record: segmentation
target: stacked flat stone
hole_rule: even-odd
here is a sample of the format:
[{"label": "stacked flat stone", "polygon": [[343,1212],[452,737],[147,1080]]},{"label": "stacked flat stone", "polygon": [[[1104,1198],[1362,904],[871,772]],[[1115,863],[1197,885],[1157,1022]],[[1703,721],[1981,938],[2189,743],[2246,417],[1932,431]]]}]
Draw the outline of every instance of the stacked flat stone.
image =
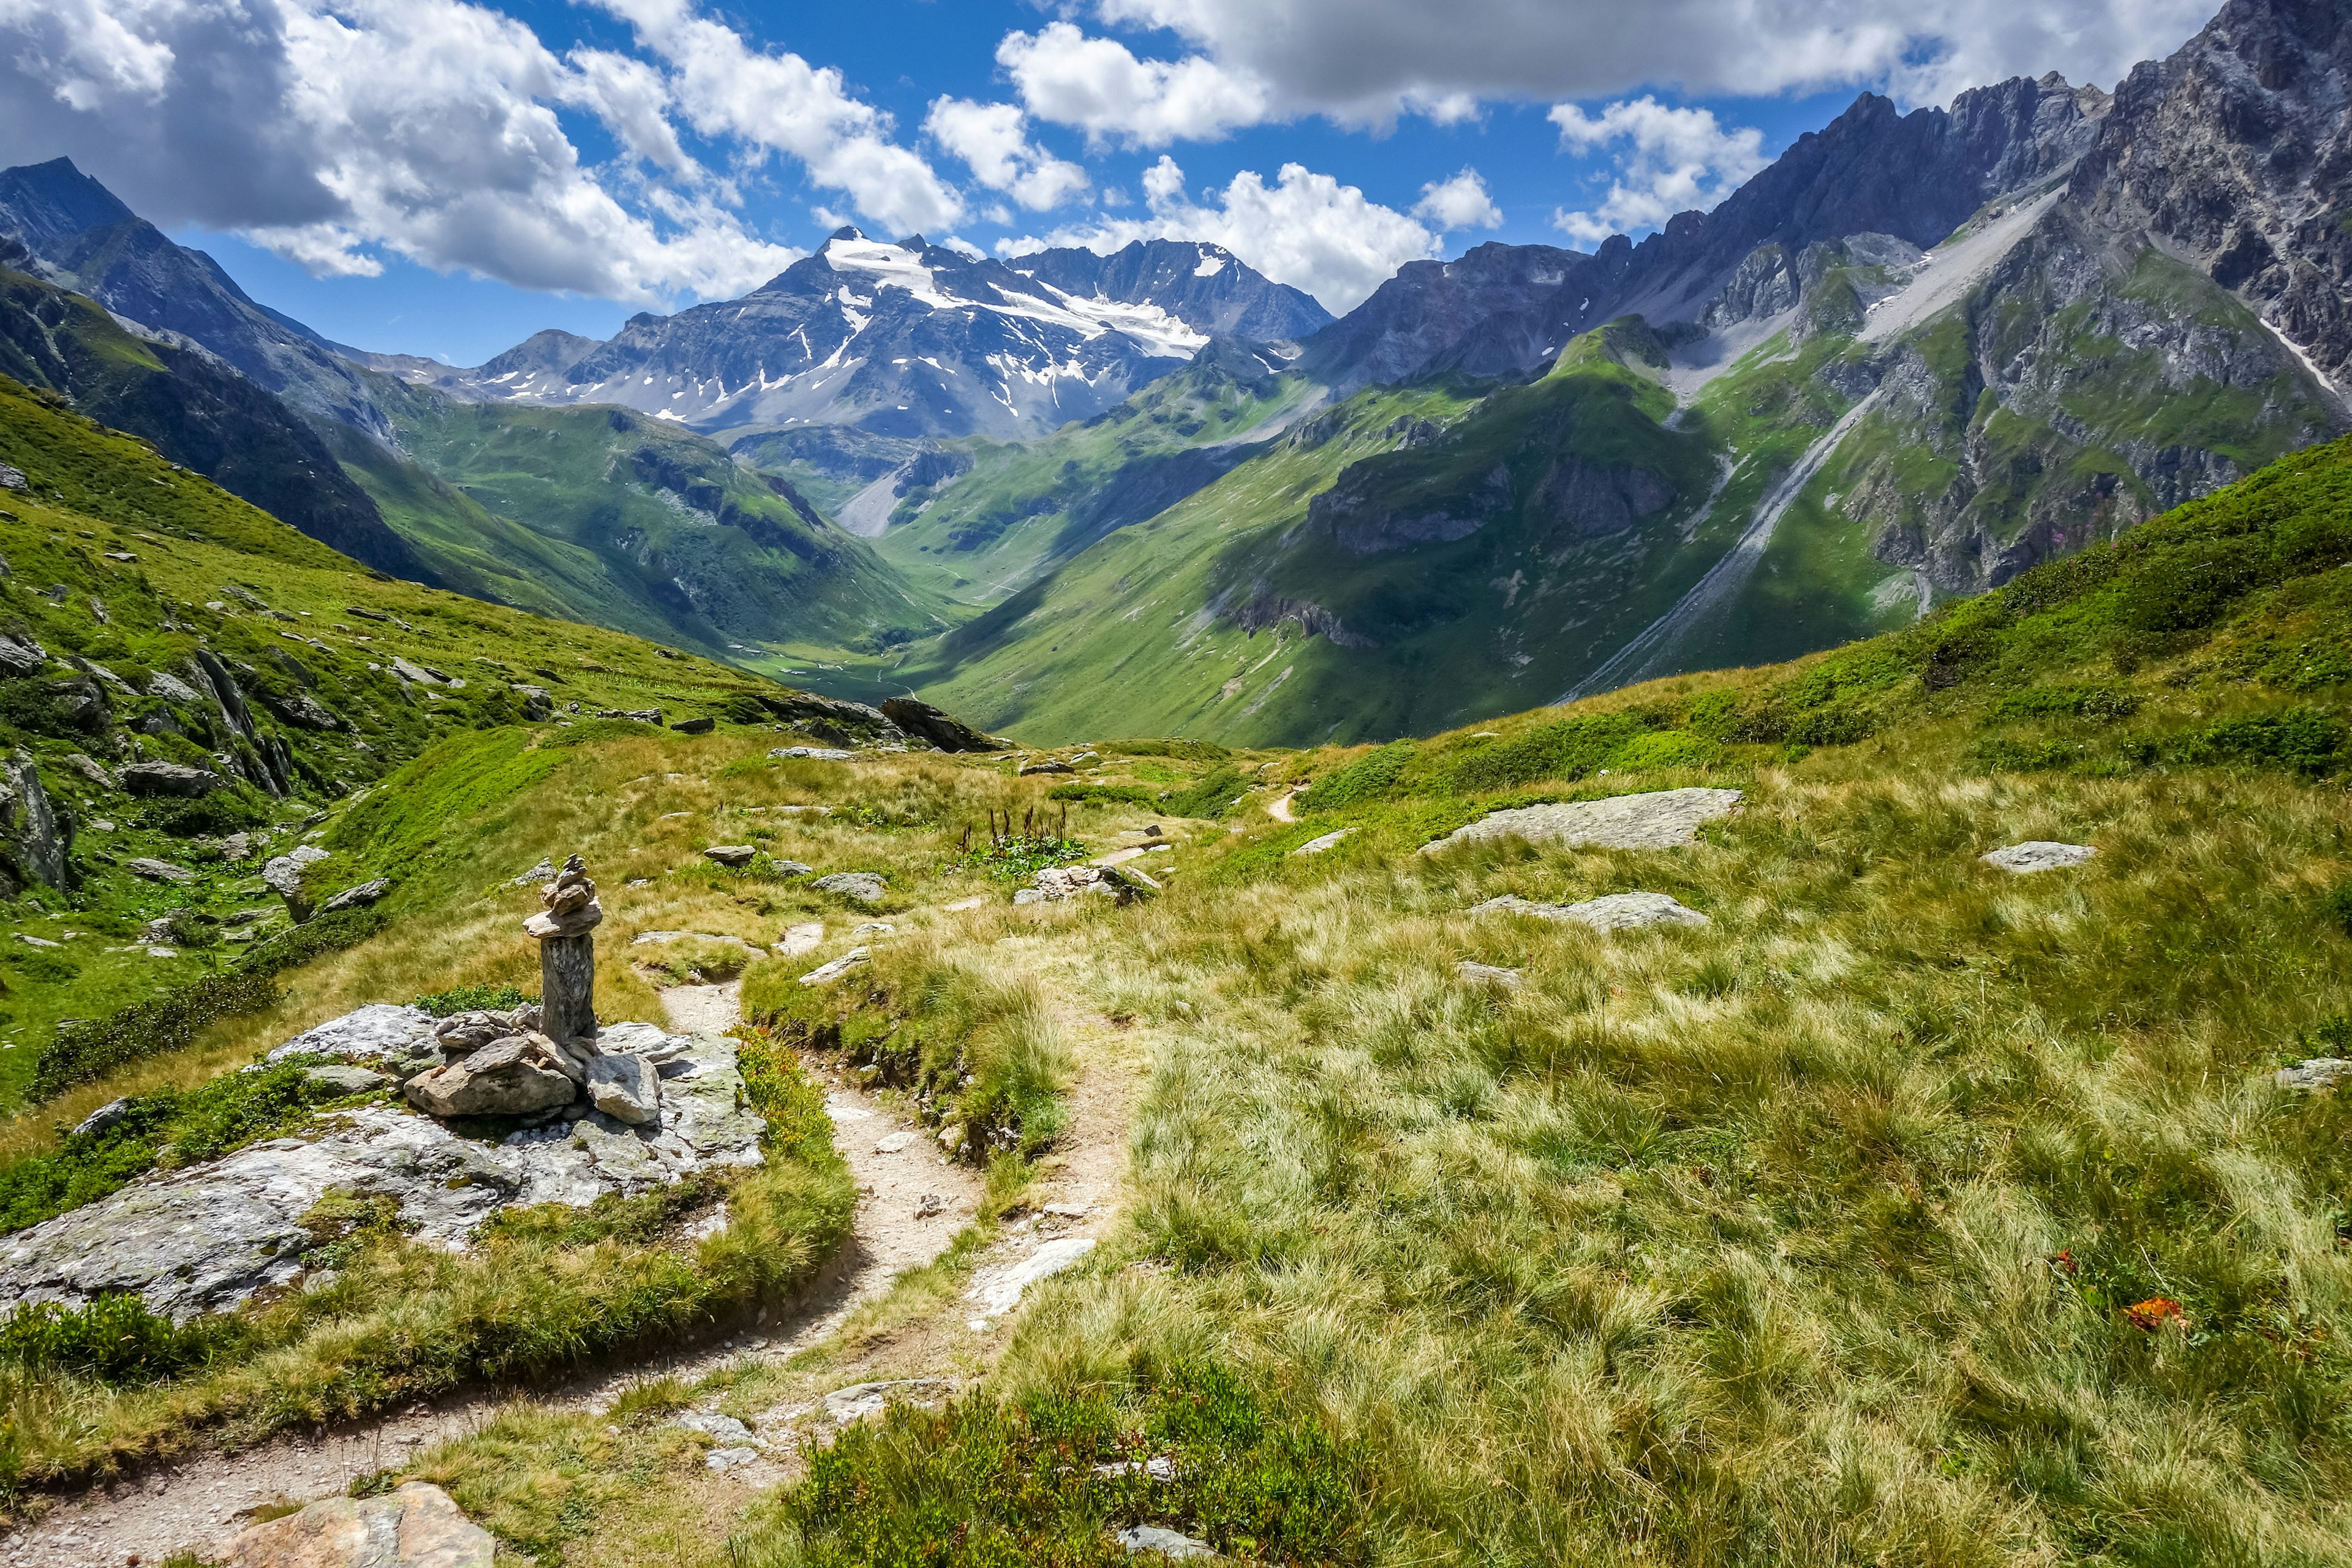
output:
[{"label": "stacked flat stone", "polygon": [[580,858],[573,854],[541,894],[544,911],[526,921],[525,932],[540,942],[542,970],[542,1032],[551,1038],[567,1043],[593,1039],[596,1031],[593,1002],[594,955],[593,931],[603,920],[603,910]]}]

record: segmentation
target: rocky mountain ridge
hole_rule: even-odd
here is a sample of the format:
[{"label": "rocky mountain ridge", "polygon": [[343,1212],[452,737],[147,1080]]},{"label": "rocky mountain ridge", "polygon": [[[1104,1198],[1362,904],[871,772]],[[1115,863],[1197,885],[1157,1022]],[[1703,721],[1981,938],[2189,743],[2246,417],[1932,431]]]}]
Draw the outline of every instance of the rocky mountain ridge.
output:
[{"label": "rocky mountain ridge", "polygon": [[541,333],[481,366],[461,371],[411,359],[372,355],[372,364],[471,400],[544,404],[614,403],[708,431],[842,424],[879,437],[1034,437],[1098,413],[1186,363],[1216,335],[1288,341],[1321,328],[1330,317],[1302,291],[1269,281],[1217,245],[1139,241],[1110,256],[1061,248],[1000,261],[913,238],[891,245],[845,226],[824,246],[743,299],[700,305],[667,317],[642,313],[601,345],[562,333]]}]

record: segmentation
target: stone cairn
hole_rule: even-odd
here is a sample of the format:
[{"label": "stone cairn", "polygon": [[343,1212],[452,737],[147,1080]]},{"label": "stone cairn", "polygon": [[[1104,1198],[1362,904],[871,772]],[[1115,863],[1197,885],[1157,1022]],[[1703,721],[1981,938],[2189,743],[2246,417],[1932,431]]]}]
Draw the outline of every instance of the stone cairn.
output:
[{"label": "stone cairn", "polygon": [[525,932],[540,942],[542,974],[541,1028],[551,1037],[568,1043],[593,1039],[597,1030],[593,1005],[594,957],[593,931],[604,916],[593,882],[588,879],[582,859],[576,854],[569,857],[555,879],[541,891],[544,911],[526,921]]},{"label": "stone cairn", "polygon": [[594,929],[604,915],[582,860],[575,854],[541,894],[545,910],[526,921],[525,931],[541,944],[542,1001],[509,1011],[463,1013],[438,1022],[434,1030],[445,1064],[407,1081],[404,1090],[413,1105],[433,1116],[521,1116],[533,1122],[579,1119],[599,1110],[623,1122],[642,1126],[657,1121],[660,1092],[657,1072],[641,1055],[602,1050],[593,1009]]}]

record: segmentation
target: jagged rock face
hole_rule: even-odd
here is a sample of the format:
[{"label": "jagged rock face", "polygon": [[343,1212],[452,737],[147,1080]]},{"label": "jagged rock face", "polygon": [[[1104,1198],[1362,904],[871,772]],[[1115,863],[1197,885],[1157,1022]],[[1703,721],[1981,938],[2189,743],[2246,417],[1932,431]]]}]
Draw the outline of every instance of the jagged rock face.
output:
[{"label": "jagged rock face", "polygon": [[2244,300],[2299,346],[2343,387],[2352,368],[2352,230],[2346,227],[2346,194],[2352,189],[2352,118],[2347,117],[2347,81],[2352,81],[2352,14],[2334,0],[2231,0],[2205,28],[2167,61],[2138,65],[2116,89],[2115,109],[2095,146],[2074,171],[2069,195],[2102,226],[2120,234],[2141,230]]},{"label": "jagged rock face", "polygon": [[1329,319],[1307,295],[1267,280],[1214,245],[1141,242],[1106,258],[1083,250],[1054,250],[1002,263],[915,241],[892,246],[845,227],[822,248],[742,300],[699,306],[670,317],[635,316],[612,341],[576,354],[577,340],[550,342],[546,333],[473,372],[400,366],[398,372],[471,398],[551,403],[616,403],[709,429],[796,422],[848,424],[882,437],[1033,436],[1100,411],[1183,363],[1220,331],[1286,338],[1318,328]]},{"label": "jagged rock face", "polygon": [[31,881],[59,889],[66,886],[73,832],[72,819],[60,815],[47,796],[31,755],[18,752],[0,757],[0,882],[12,893]]},{"label": "jagged rock face", "polygon": [[1901,114],[1888,99],[1866,93],[1828,128],[1809,133],[1711,213],[1684,213],[1637,246],[1614,236],[1591,255],[1543,246],[1482,245],[1454,262],[1411,262],[1353,312],[1307,342],[1304,364],[1347,390],[1369,382],[1395,383],[1448,368],[1494,375],[1537,368],[1578,333],[1630,311],[1661,323],[1696,319],[1768,245],[1793,257],[1813,244],[1872,233],[1927,247],[1943,239],[1989,199],[2053,175],[2090,147],[2108,100],[2095,89],[2074,89],[2053,74],[2037,81],[2021,78],[1960,95],[1950,107]]}]

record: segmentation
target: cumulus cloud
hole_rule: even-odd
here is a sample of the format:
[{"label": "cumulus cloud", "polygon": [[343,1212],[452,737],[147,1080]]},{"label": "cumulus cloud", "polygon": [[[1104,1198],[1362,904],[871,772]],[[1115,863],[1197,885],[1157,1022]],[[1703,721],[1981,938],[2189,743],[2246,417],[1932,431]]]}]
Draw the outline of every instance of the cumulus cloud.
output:
[{"label": "cumulus cloud", "polygon": [[1638,100],[1611,103],[1596,117],[1572,103],[1555,105],[1548,118],[1559,128],[1562,148],[1588,154],[1609,148],[1616,153],[1618,172],[1604,200],[1592,211],[1558,211],[1554,223],[1572,238],[1591,245],[1613,234],[1657,228],[1677,212],[1710,207],[1770,161],[1763,154],[1761,132],[1752,127],[1725,131],[1710,110],[1665,107],[1648,96]]},{"label": "cumulus cloud", "polygon": [[1014,31],[1000,44],[996,58],[1012,79],[1029,113],[1043,121],[1082,129],[1091,142],[1156,148],[1181,140],[1211,140],[1269,118],[1269,103],[1265,85],[1247,73],[1233,72],[1198,56],[1173,62],[1140,58],[1117,40],[1087,37],[1069,22],[1054,22],[1034,35]]},{"label": "cumulus cloud", "polygon": [[1474,168],[1466,166],[1447,180],[1423,185],[1421,201],[1412,209],[1412,215],[1444,231],[1499,227],[1504,218],[1483,177]]},{"label": "cumulus cloud", "polygon": [[956,223],[965,215],[961,199],[919,155],[890,142],[890,117],[848,94],[838,69],[814,67],[795,53],[755,51],[731,26],[697,15],[687,0],[596,0],[602,8],[629,22],[645,46],[664,58],[674,73],[673,94],[690,125],[704,136],[733,138],[761,152],[779,152],[802,163],[812,184],[844,193],[863,216],[901,234]]},{"label": "cumulus cloud", "polygon": [[1097,0],[1096,12],[1107,24],[1171,29],[1210,65],[1263,86],[1274,113],[1322,112],[1357,121],[1381,121],[1462,99],[1585,100],[1619,96],[1645,86],[1673,86],[1685,92],[1757,94],[1845,85],[1881,85],[1909,101],[1941,101],[1966,87],[2055,68],[2074,79],[2111,84],[2134,63],[2169,51],[2204,23],[2213,0],[1921,0],[1896,9],[1879,0],[1658,0],[1630,5],[1609,0]]},{"label": "cumulus cloud", "polygon": [[1269,278],[1304,289],[1337,315],[1353,308],[1406,262],[1436,255],[1437,238],[1413,218],[1372,202],[1359,189],[1296,163],[1285,164],[1271,187],[1254,170],[1237,173],[1224,189],[1196,202],[1187,195],[1185,175],[1165,154],[1142,178],[1149,218],[1102,218],[1091,226],[1062,229],[1044,239],[1029,237],[1000,243],[1000,253],[1016,255],[1051,246],[1083,246],[1106,254],[1141,238],[1192,239],[1219,244]]},{"label": "cumulus cloud", "polygon": [[[760,52],[681,0],[600,0],[637,30],[638,52],[582,48],[559,58],[525,24],[475,0],[0,0],[0,144],[33,158],[68,154],[153,220],[241,232],[320,274],[372,274],[395,254],[441,270],[465,269],[531,289],[575,291],[637,303],[741,293],[800,255],[746,228],[733,182],[702,166],[680,133],[690,127],[743,166],[782,153],[871,222],[902,230],[952,224],[963,204],[919,155],[893,142],[890,119],[846,92],[838,75],[788,54]],[[610,164],[590,164],[567,133],[564,114],[593,115],[622,152]]]},{"label": "cumulus cloud", "polygon": [[966,163],[980,185],[1006,195],[1033,212],[1049,210],[1087,193],[1091,182],[1082,166],[1053,156],[1028,139],[1025,119],[1017,106],[942,97],[931,103],[924,128],[935,142]]}]

